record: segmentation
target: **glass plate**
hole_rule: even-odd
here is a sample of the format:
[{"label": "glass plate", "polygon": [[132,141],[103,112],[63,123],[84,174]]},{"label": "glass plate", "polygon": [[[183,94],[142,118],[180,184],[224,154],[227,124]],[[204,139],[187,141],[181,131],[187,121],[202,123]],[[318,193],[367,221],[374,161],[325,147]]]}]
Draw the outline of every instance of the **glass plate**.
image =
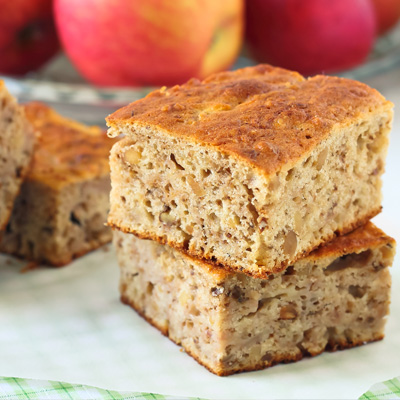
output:
[{"label": "glass plate", "polygon": [[[60,55],[47,66],[38,72],[32,73],[21,79],[17,79],[9,77],[2,77],[10,91],[22,102],[35,100],[46,102],[65,115],[89,124],[97,124],[104,125],[104,117],[121,107],[144,96],[154,88],[97,88],[88,84],[79,74],[64,55]],[[376,75],[384,73],[400,65],[400,24],[387,35],[378,40],[366,63],[357,68],[340,73],[337,75],[362,81]],[[257,64],[254,60],[241,55],[232,69]]]}]

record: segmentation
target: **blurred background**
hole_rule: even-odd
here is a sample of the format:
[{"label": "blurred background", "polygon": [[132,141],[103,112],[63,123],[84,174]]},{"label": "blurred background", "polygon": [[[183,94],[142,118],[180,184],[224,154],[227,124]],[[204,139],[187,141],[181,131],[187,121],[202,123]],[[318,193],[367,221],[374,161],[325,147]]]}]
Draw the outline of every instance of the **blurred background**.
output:
[{"label": "blurred background", "polygon": [[305,75],[320,73],[340,75],[364,81],[400,67],[400,0],[148,0],[0,0],[0,74],[9,88],[21,101],[40,100],[47,102],[66,115],[88,123],[104,123],[104,117],[119,107],[145,95],[151,88],[182,83],[193,77],[201,79],[214,72],[251,65],[262,62],[298,71]]}]

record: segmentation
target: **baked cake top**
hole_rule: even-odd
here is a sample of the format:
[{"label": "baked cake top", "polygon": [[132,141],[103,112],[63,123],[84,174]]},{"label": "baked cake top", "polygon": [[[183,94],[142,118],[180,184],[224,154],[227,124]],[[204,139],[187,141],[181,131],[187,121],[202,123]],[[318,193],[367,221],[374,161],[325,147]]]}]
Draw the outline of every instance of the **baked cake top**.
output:
[{"label": "baked cake top", "polygon": [[122,132],[129,136],[126,126],[150,128],[163,131],[167,134],[192,140],[216,148],[222,152],[232,155],[270,175],[287,163],[288,168],[322,141],[337,124],[345,126],[355,122],[364,115],[374,112],[390,112],[392,104],[375,90],[362,83],[342,78],[323,76],[316,76],[306,79],[298,73],[266,65],[260,65],[234,71],[215,74],[202,81],[193,79],[183,85],[170,88],[162,88],[151,93],[144,98],[118,110],[107,118],[110,136],[117,136]]},{"label": "baked cake top", "polygon": [[109,174],[109,152],[116,140],[110,140],[99,127],[90,127],[63,117],[47,106],[41,103],[33,102],[25,105],[25,111],[28,119],[35,129],[37,141],[32,164],[26,180],[39,181],[53,187],[60,187],[67,184],[103,176]]},{"label": "baked cake top", "polygon": [[[335,238],[329,242],[322,245],[303,259],[305,262],[310,261],[316,261],[328,257],[332,257],[337,259],[352,253],[359,254],[366,251],[387,246],[391,248],[396,246],[395,240],[386,234],[369,221],[364,226],[360,227],[349,233]],[[191,257],[181,252],[183,256],[188,258],[216,277],[222,282],[228,276],[232,274],[232,272],[212,262]],[[365,254],[366,258],[370,255]],[[383,258],[386,258],[383,252]]]},{"label": "baked cake top", "polygon": [[338,236],[331,241],[322,245],[308,255],[308,258],[319,259],[330,256],[339,257],[352,253],[359,253],[368,249],[372,249],[381,247],[387,245],[393,247],[397,244],[394,239],[387,235],[380,229],[375,226],[372,222],[368,221],[364,226],[360,227],[349,233],[341,236]]}]

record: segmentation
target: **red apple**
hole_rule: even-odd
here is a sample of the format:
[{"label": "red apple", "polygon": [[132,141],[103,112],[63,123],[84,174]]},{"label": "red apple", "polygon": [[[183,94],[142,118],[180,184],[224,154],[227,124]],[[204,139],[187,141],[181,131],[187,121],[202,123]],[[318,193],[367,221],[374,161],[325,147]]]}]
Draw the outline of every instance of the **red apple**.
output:
[{"label": "red apple", "polygon": [[59,44],[56,33],[53,19],[52,6],[52,0],[0,0],[0,73],[16,75],[21,75],[38,68],[51,58],[59,49]]},{"label": "red apple", "polygon": [[192,77],[202,78],[213,72],[225,69],[233,63],[241,45],[243,20],[243,0],[106,0],[55,0],[55,10],[56,22],[63,45],[68,56],[83,75],[94,84],[105,86],[170,85],[183,82]]},{"label": "red apple", "polygon": [[385,33],[395,26],[400,18],[400,0],[373,0],[377,21],[377,26],[378,34],[381,35]]},{"label": "red apple", "polygon": [[295,70],[305,74],[337,71],[353,67],[363,62],[371,50],[375,36],[375,18],[372,3],[368,0],[247,0],[247,39],[250,50],[258,61],[265,62]]}]

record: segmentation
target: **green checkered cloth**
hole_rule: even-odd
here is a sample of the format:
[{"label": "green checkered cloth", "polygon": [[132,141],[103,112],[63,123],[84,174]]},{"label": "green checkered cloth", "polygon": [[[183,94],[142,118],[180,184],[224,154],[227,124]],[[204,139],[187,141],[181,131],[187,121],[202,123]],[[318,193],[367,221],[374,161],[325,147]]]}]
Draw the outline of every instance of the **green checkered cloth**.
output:
[{"label": "green checkered cloth", "polygon": [[[190,397],[180,397],[150,393],[134,392],[120,392],[107,390],[85,385],[65,383],[61,382],[37,380],[26,379],[7,377],[0,377],[0,400],[206,400],[204,399]],[[375,384],[365,393],[358,400],[387,400],[400,399],[400,376],[390,380]]]},{"label": "green checkered cloth", "polygon": [[25,379],[8,377],[0,377],[0,400],[94,400],[203,400],[199,398],[180,397],[150,393],[128,392],[120,392],[107,390],[85,385],[65,383],[61,382]]},{"label": "green checkered cloth", "polygon": [[395,378],[373,385],[370,389],[359,398],[359,400],[387,400],[400,399],[400,377],[395,377]]}]

